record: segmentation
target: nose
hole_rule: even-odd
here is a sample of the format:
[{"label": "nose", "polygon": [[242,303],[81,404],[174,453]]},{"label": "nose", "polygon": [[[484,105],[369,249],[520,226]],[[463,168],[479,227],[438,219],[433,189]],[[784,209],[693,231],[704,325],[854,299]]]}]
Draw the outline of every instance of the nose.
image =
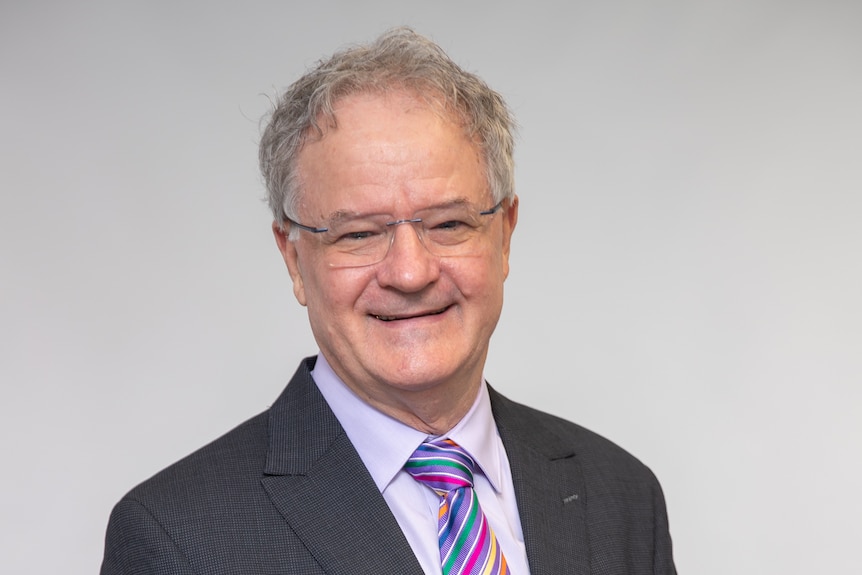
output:
[{"label": "nose", "polygon": [[383,261],[379,264],[377,276],[379,284],[383,287],[390,287],[406,293],[418,292],[438,279],[440,272],[439,259],[429,252],[420,238],[416,223],[406,219],[394,225],[392,229],[392,237],[388,252]]}]

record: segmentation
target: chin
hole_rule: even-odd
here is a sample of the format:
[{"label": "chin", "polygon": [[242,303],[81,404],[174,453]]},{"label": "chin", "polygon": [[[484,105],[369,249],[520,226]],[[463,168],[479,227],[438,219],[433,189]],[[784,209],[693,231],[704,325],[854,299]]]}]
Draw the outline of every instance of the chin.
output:
[{"label": "chin", "polygon": [[443,360],[439,354],[415,356],[406,354],[390,358],[391,361],[383,361],[379,366],[387,365],[388,369],[378,370],[381,381],[385,381],[388,385],[407,391],[425,391],[451,383],[466,377],[471,377],[469,368],[461,363],[453,362],[450,354],[443,355]]}]

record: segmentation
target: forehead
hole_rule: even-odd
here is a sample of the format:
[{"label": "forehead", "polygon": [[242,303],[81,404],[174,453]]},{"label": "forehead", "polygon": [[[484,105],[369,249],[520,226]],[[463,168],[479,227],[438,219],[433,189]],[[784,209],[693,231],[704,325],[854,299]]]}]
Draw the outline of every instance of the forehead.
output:
[{"label": "forehead", "polygon": [[312,216],[324,216],[332,209],[356,211],[407,208],[417,209],[436,203],[457,200],[484,202],[489,194],[480,146],[468,136],[460,119],[440,105],[406,92],[391,92],[383,94],[356,94],[339,99],[334,107],[334,122],[320,122],[324,129],[322,137],[306,143],[297,159],[297,172],[300,179],[300,209]]}]

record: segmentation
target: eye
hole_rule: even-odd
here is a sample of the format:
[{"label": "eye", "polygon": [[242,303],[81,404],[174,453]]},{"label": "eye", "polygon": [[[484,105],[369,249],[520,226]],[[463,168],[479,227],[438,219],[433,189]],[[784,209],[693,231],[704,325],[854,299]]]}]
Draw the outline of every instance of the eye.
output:
[{"label": "eye", "polygon": [[463,227],[468,225],[465,222],[457,220],[448,220],[434,226],[434,229],[445,230],[455,230]]},{"label": "eye", "polygon": [[330,229],[331,234],[329,243],[338,245],[345,249],[356,249],[357,247],[379,242],[386,234],[386,229],[384,225],[374,219],[364,218],[354,218],[333,223]]},{"label": "eye", "polygon": [[449,246],[459,244],[470,239],[475,234],[476,228],[468,221],[459,217],[445,217],[430,225],[425,230],[426,238],[432,243],[443,246]]},{"label": "eye", "polygon": [[336,241],[341,242],[353,242],[371,239],[372,238],[377,235],[377,232],[370,230],[363,231],[351,231],[344,233],[338,237]]}]

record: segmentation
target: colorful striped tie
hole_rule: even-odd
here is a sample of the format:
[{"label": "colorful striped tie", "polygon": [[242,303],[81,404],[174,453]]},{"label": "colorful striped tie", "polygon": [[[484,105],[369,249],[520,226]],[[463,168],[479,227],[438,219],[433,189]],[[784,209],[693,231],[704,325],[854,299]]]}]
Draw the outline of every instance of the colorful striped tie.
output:
[{"label": "colorful striped tie", "polygon": [[473,476],[475,463],[466,451],[449,439],[439,439],[434,441],[423,443],[413,454],[405,465],[405,470],[418,481],[433,489],[441,498],[438,519],[438,537],[443,575],[509,575],[508,566],[492,530],[479,506],[478,499],[473,489]]}]

